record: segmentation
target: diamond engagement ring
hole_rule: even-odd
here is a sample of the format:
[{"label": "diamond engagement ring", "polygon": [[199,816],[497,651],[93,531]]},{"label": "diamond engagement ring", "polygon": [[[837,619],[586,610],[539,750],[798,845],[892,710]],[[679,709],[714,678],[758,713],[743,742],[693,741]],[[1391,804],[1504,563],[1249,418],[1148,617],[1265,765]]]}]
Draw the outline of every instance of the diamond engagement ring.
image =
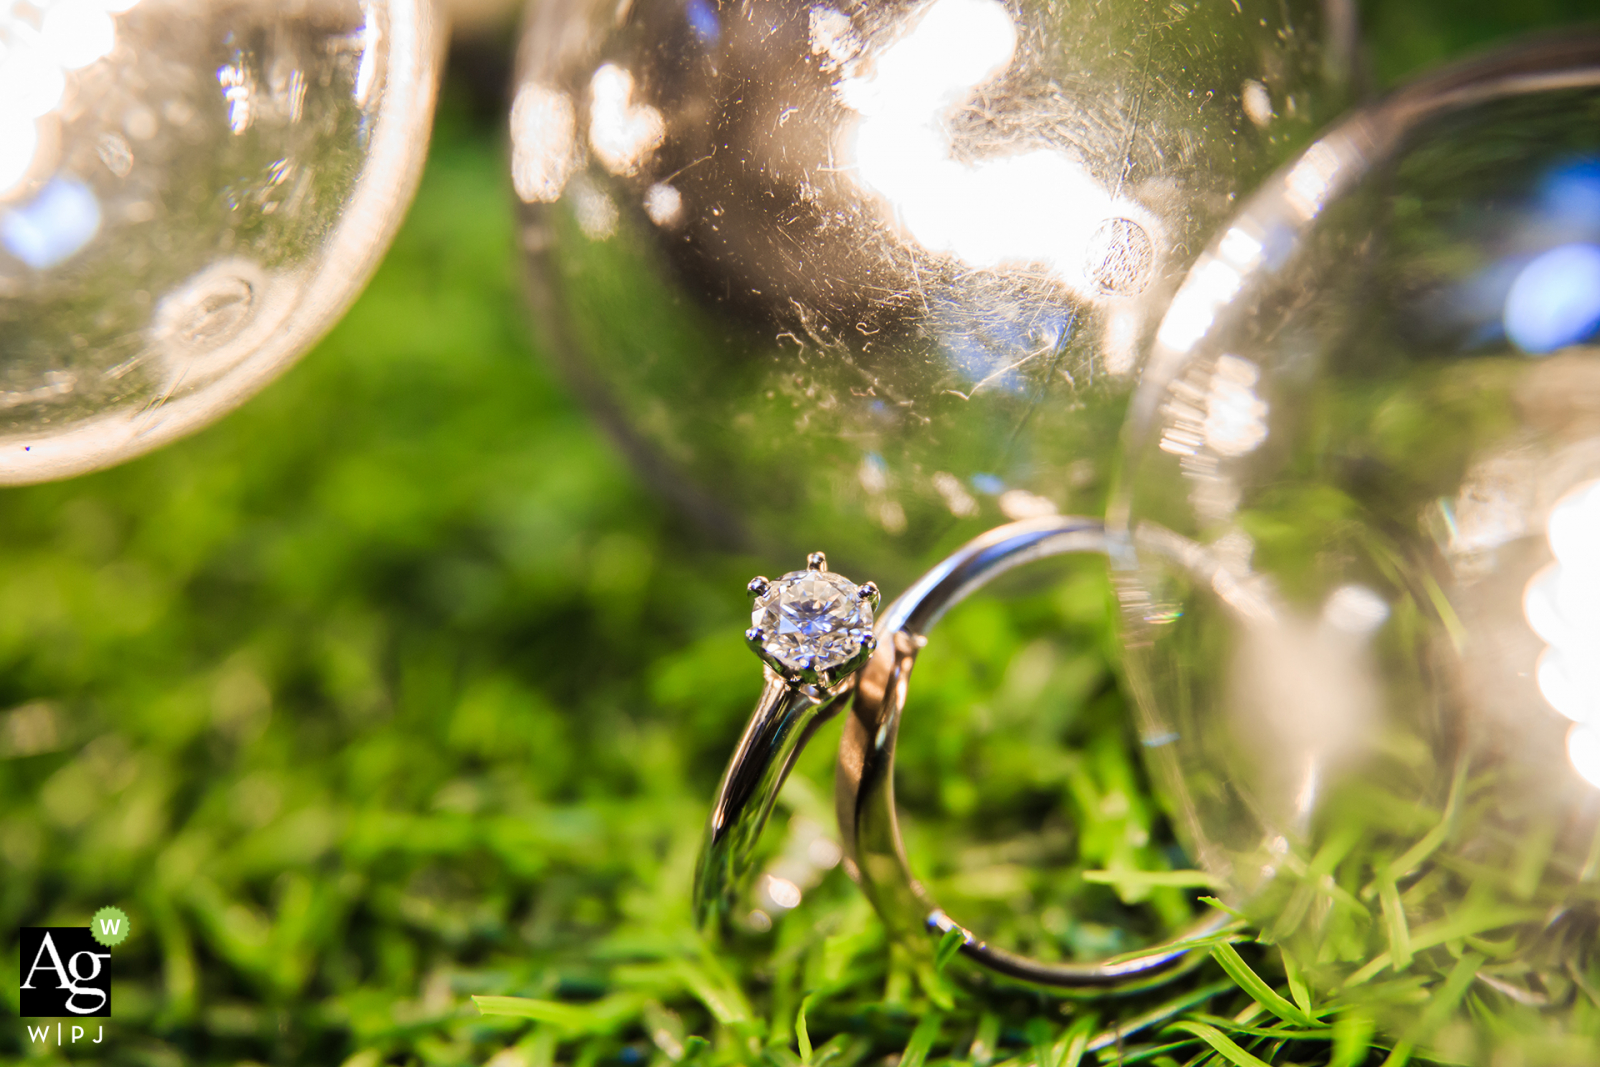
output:
[{"label": "diamond engagement ring", "polygon": [[695,877],[694,912],[697,926],[727,912],[778,793],[797,756],[818,727],[831,718],[854,685],[855,675],[876,647],[872,624],[880,596],[874,583],[855,584],[829,569],[823,552],[810,554],[806,570],[788,573],[773,581],[758,576],[747,585],[753,601],[751,626],[745,640],[765,664],[765,685],[756,707],[722,779],[705,832]]},{"label": "diamond engagement ring", "polygon": [[1196,940],[1222,931],[1230,918],[1220,911],[1211,913],[1177,940],[1113,960],[1085,963],[1044,962],[991,946],[947,915],[909,867],[896,815],[893,780],[894,751],[914,663],[928,633],[947,610],[1000,575],[1029,562],[1070,553],[1112,554],[1115,549],[1097,520],[1052,515],[999,527],[969,542],[929,572],[889,606],[877,620],[878,648],[856,679],[839,751],[836,799],[846,866],[897,939],[925,958],[931,958],[942,940],[953,935],[959,939],[959,955],[989,972],[1025,982],[1065,989],[1130,991],[1163,982],[1207,955],[1191,951]]}]

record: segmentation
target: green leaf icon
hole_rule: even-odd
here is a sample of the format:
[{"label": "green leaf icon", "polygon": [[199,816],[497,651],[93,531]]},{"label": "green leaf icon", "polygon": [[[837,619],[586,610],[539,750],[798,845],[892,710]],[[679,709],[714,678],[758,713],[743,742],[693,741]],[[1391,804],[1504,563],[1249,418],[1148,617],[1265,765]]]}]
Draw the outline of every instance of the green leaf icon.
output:
[{"label": "green leaf icon", "polygon": [[102,946],[113,947],[123,942],[131,932],[129,917],[120,909],[111,905],[98,910],[90,921],[91,934]]}]

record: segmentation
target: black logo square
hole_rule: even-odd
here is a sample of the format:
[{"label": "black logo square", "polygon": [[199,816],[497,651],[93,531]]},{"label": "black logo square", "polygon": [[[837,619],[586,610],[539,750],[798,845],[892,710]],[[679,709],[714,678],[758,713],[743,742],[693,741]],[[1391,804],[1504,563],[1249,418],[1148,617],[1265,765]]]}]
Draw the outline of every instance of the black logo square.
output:
[{"label": "black logo square", "polygon": [[111,952],[94,940],[88,927],[27,927],[20,930],[20,1017],[111,1017],[109,964]]}]

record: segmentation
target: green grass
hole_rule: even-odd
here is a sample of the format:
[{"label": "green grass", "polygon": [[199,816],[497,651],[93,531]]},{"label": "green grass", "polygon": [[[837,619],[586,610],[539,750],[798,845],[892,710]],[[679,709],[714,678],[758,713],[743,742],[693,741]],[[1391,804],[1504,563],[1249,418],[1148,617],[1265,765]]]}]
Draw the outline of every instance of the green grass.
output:
[{"label": "green grass", "polygon": [[[238,413],[199,436],[107,474],[0,494],[0,708],[0,814],[0,968],[18,965],[17,926],[80,923],[106,903],[128,911],[136,932],[115,954],[115,1011],[105,1043],[70,1058],[122,1063],[621,1065],[901,1065],[1255,1064],[1401,1067],[1410,1045],[1375,1032],[1359,990],[1331,991],[1297,972],[1254,930],[1164,990],[1116,1000],[1065,1001],[1022,990],[970,991],[958,970],[924,971],[887,943],[875,915],[839,869],[793,865],[830,814],[831,731],[808,752],[770,833],[770,860],[807,872],[805,899],[770,932],[736,931],[714,946],[692,932],[687,898],[700,820],[759,677],[739,637],[744,580],[772,563],[711,554],[639,485],[534,355],[515,286],[513,235],[497,137],[448,107],[418,204],[370,290],[314,355]],[[1065,955],[1121,952],[1186,917],[1204,888],[1185,875],[1139,879],[1135,872],[1184,870],[1132,750],[1101,578],[1071,567],[1047,591],[974,601],[953,615],[918,676],[919,719],[905,728],[902,784],[912,856],[943,896],[1017,942]],[[1481,960],[1506,954],[1466,913],[1455,929],[1383,928],[1428,966],[1371,978],[1387,997],[1420,996],[1453,1010]],[[1378,10],[1373,67],[1385,75],[1504,32],[1532,9],[1458,22],[1444,1]],[[1346,893],[1381,912],[1423,883],[1399,882],[1444,842],[1424,827],[1388,883]],[[64,1058],[25,1039],[10,981],[0,982],[0,1057],[43,1063]]]}]

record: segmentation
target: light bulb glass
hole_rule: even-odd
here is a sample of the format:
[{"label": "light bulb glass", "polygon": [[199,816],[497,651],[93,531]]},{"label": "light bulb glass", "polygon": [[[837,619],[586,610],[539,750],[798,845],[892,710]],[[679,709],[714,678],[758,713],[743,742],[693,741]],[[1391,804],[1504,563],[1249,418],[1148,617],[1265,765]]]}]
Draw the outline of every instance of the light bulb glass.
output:
[{"label": "light bulb glass", "polygon": [[[1110,515],[1129,541],[1121,582],[1128,661],[1152,755],[1197,856],[1231,880],[1236,899],[1325,986],[1371,1003],[1396,1034],[1458,1062],[1577,1063],[1592,1053],[1600,1026],[1579,988],[1594,979],[1595,880],[1600,871],[1600,292],[1585,273],[1600,236],[1600,38],[1580,36],[1501,54],[1420,83],[1340,124],[1260,190],[1197,264],[1169,309],[1131,414],[1126,472]],[[1464,957],[1477,973],[1472,998],[1423,1010]]]},{"label": "light bulb glass", "polygon": [[307,3],[224,0],[61,0],[34,4],[0,0],[0,484],[68,476],[138,454],[206,423],[240,402],[298,356],[337,319],[375,265],[407,204],[424,156],[435,84],[438,36],[429,0],[317,0]]},{"label": "light bulb glass", "polygon": [[537,321],[563,364],[657,485],[728,536],[778,541],[819,537],[882,576],[912,578],[930,554],[1000,520],[1076,507],[1096,509],[1137,358],[1183,270],[1237,197],[1301,145],[1340,96],[1349,43],[1326,29],[1349,10],[1344,0],[1256,0],[1206,5],[1121,0],[1092,4],[943,0],[867,5],[638,0],[619,9],[571,0],[537,0],[529,6],[510,124],[512,185],[521,203]]}]

